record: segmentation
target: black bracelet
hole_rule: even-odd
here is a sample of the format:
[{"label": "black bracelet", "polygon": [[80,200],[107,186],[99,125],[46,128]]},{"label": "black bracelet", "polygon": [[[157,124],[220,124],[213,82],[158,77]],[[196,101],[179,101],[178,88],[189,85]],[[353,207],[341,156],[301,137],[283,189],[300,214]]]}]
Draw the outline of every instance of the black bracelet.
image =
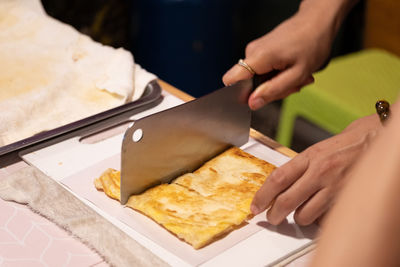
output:
[{"label": "black bracelet", "polygon": [[376,111],[379,117],[382,124],[389,118],[390,114],[390,103],[385,100],[378,100],[375,105]]}]

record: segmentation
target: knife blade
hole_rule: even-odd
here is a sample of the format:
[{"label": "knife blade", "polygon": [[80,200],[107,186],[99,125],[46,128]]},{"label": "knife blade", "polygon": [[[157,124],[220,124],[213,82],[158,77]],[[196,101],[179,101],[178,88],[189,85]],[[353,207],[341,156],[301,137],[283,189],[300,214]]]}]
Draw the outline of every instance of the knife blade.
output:
[{"label": "knife blade", "polygon": [[224,87],[209,94],[178,106],[159,112],[138,120],[130,127],[125,132],[122,144],[121,157],[121,184],[120,188],[121,198],[121,204],[126,204],[131,194],[138,194],[155,185],[169,182],[173,179],[185,173],[192,172],[205,162],[232,146],[240,146],[248,142],[251,119],[251,112],[247,104],[250,93],[260,84],[276,75],[277,70],[263,75],[256,75],[251,79],[240,81],[232,85]]}]

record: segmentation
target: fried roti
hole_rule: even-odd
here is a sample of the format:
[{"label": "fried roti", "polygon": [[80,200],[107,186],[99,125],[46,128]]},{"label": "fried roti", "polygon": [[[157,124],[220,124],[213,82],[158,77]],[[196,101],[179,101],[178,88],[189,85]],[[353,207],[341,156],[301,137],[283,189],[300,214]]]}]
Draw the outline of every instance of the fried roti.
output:
[{"label": "fried roti", "polygon": [[[237,147],[233,147],[209,161],[192,173],[185,174],[177,178],[170,184],[164,184],[151,188],[139,195],[134,195],[129,198],[127,205],[151,218],[171,232],[197,249],[209,244],[226,233],[245,223],[247,219],[251,216],[250,205],[254,195],[268,176],[276,167],[243,151]],[[109,197],[120,200],[120,171],[109,169],[94,181],[96,188],[105,192]]]}]

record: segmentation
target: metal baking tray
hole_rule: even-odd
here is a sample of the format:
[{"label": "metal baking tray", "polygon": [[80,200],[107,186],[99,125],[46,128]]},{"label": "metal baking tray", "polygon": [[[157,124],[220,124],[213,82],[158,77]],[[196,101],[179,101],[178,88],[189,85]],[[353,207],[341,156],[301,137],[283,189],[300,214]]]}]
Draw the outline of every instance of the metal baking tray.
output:
[{"label": "metal baking tray", "polygon": [[41,132],[32,136],[4,146],[0,147],[0,158],[12,153],[14,154],[23,148],[25,149],[31,146],[47,141],[52,140],[58,137],[67,135],[69,133],[75,132],[78,130],[82,130],[85,132],[96,130],[121,122],[128,117],[155,106],[162,101],[161,88],[157,81],[153,79],[146,87],[142,97],[137,100],[127,103],[105,111],[59,127],[46,131]]}]

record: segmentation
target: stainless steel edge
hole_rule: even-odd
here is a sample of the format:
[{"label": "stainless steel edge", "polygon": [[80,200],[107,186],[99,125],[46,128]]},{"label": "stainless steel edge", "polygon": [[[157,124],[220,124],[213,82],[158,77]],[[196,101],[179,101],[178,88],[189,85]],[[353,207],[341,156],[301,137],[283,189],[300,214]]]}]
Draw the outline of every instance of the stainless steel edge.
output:
[{"label": "stainless steel edge", "polygon": [[42,132],[22,140],[0,147],[0,158],[8,154],[51,139],[91,125],[116,116],[128,111],[138,111],[130,115],[133,115],[155,105],[161,96],[161,91],[163,91],[155,79],[148,84],[142,97],[137,100],[122,105],[77,121],[58,127],[54,129]]}]

